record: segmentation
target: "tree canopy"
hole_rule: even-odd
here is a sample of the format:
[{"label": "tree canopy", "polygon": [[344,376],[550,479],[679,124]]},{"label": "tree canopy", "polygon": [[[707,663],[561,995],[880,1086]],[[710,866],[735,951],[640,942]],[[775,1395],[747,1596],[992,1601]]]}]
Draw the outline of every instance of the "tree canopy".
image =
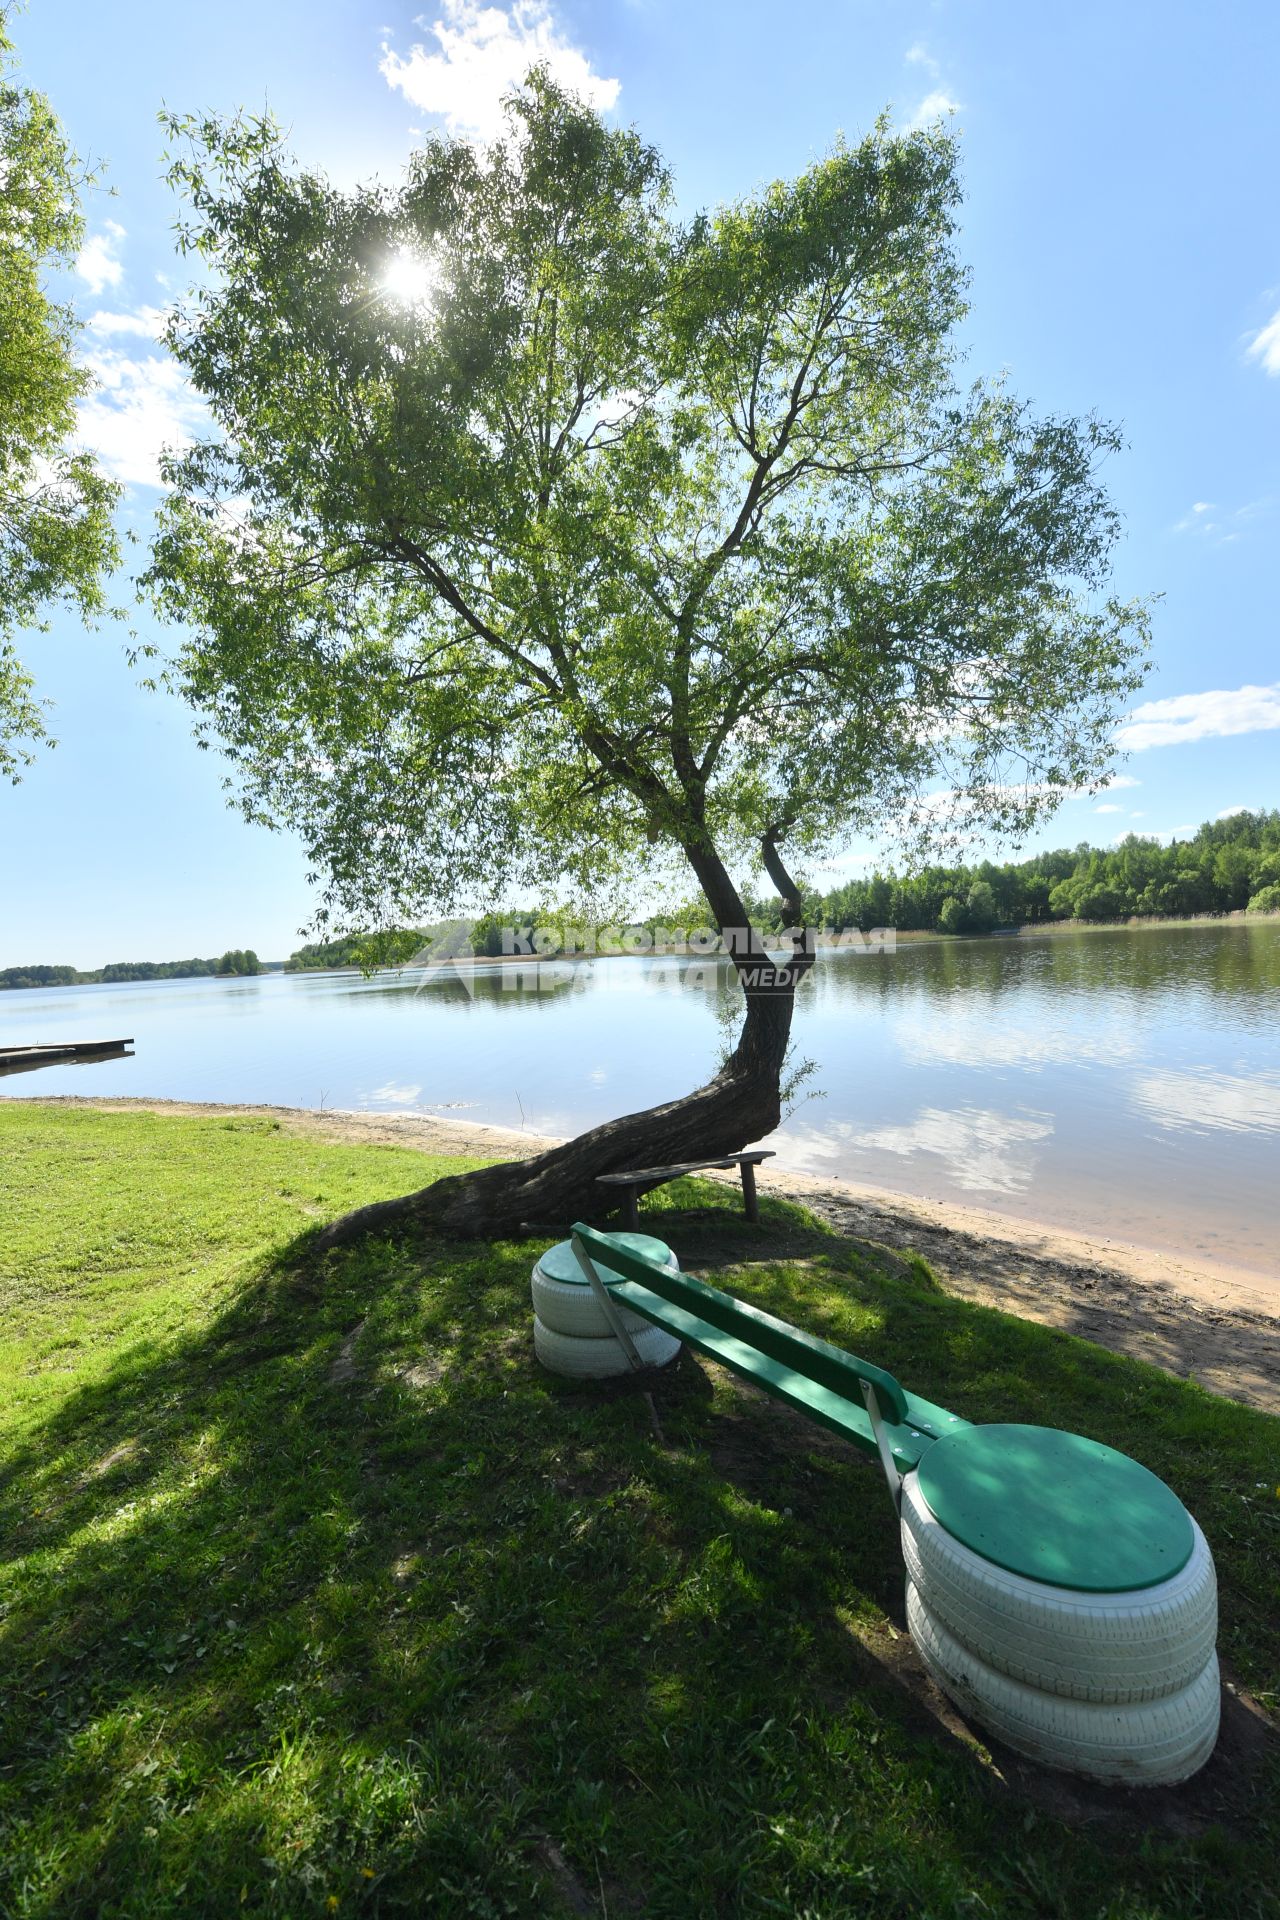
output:
[{"label": "tree canopy", "polygon": [[412,158],[402,185],[344,192],[292,164],[268,123],[180,123],[173,177],[192,205],[184,236],[212,276],[170,334],[223,434],[178,460],[151,577],[163,609],[194,629],[180,671],[205,726],[238,761],[249,808],[301,826],[339,912],[452,906],[469,888],[560,878],[591,886],[673,847],[759,863],[767,840],[815,850],[940,786],[1014,826],[1105,768],[1117,704],[1131,691],[1144,616],[1102,592],[1116,522],[1095,473],[1118,436],[1101,422],[1038,418],[998,387],[957,388],[952,332],[963,311],[963,276],[951,244],[958,193],[955,144],[943,130],[874,136],[718,214],[679,222],[657,153],[534,76],[509,108],[507,139],[486,152],[433,138]]},{"label": "tree canopy", "polygon": [[[942,811],[1016,828],[1106,771],[1116,717],[1139,679],[1146,613],[1107,593],[1117,521],[1097,474],[1120,437],[1100,420],[1037,415],[998,384],[961,385],[955,336],[966,288],[955,246],[957,147],[944,128],[872,135],[718,212],[681,218],[659,154],[535,72],[508,104],[505,136],[484,150],[434,136],[413,154],[401,183],[343,190],[293,160],[265,120],[172,120],[172,180],[189,205],[181,235],[206,275],[168,335],[220,431],[174,462],[149,578],[160,609],[189,630],[176,669],[203,736],[231,754],[249,815],[301,831],[335,917],[349,925],[399,922],[515,886],[600,888],[663,862],[687,861],[743,966],[756,954],[738,881],[762,866],[795,917],[802,903],[788,865],[887,820],[928,828]],[[727,1130],[768,1127],[790,1013],[757,1001],[747,981],[748,1026],[727,1075],[775,1087]]]},{"label": "tree canopy", "polygon": [[89,616],[103,608],[102,576],[118,556],[111,515],[118,489],[103,476],[90,456],[72,447],[77,401],[92,380],[75,358],[76,323],[70,308],[52,299],[43,283],[48,270],[72,259],[82,239],[78,166],[48,101],[19,81],[8,26],[11,9],[0,4],[0,775],[15,779],[46,732],[42,705],[14,644],[20,632],[44,625],[50,602],[64,601]]}]

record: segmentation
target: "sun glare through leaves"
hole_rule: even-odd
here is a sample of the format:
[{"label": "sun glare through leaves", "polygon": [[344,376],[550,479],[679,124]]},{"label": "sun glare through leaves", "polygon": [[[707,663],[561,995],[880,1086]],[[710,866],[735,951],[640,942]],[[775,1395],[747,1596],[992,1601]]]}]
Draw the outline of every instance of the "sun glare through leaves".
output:
[{"label": "sun glare through leaves", "polygon": [[409,248],[401,248],[389,257],[381,277],[383,289],[391,300],[405,307],[421,307],[430,304],[438,284],[439,272],[437,263],[428,257]]}]

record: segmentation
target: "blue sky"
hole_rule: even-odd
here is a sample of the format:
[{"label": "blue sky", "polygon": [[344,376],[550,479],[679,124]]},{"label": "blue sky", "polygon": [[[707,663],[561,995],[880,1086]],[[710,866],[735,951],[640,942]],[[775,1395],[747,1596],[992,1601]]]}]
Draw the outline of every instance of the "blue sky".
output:
[{"label": "blue sky", "polygon": [[[68,289],[88,324],[83,347],[103,383],[81,422],[84,435],[128,486],[124,523],[144,537],[154,502],[157,449],[198,429],[198,412],[153,336],[156,312],[185,282],[170,236],[175,209],[162,180],[157,109],[272,107],[302,157],[345,180],[397,170],[418,132],[447,115],[459,130],[484,132],[503,87],[539,53],[665,150],[685,209],[708,205],[805,166],[840,129],[855,137],[888,105],[899,123],[953,109],[964,151],[963,252],[972,266],[971,371],[998,372],[1043,409],[1096,410],[1123,423],[1130,445],[1107,475],[1127,527],[1115,578],[1121,593],[1157,593],[1154,672],[1126,738],[1125,786],[1066,803],[1029,846],[1108,841],[1127,830],[1169,835],[1231,808],[1280,803],[1280,668],[1275,559],[1280,528],[1280,234],[1276,214],[1274,74],[1280,69],[1280,10],[1266,0],[1216,10],[1183,3],[1033,7],[1020,0],[798,0],[786,10],[746,0],[526,0],[485,9],[469,0],[431,0],[423,13],[392,0],[221,0],[215,12],[147,0],[36,0],[12,22],[26,76],[49,94],[77,148],[106,169],[88,204],[89,240]],[[300,847],[227,811],[217,758],[194,749],[185,708],[139,687],[115,630],[88,634],[62,619],[26,645],[61,744],[0,798],[0,963],[178,957],[247,943],[269,958],[290,952],[313,908]]]}]

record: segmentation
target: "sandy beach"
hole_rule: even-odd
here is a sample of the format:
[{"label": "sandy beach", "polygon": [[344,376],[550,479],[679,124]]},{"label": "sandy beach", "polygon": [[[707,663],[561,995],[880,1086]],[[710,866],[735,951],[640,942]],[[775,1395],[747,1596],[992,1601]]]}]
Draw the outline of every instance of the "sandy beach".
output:
[{"label": "sandy beach", "polygon": [[[1280,1413],[1280,1289],[1261,1274],[1205,1263],[1104,1238],[1095,1239],[976,1208],[924,1200],[768,1166],[761,1169],[761,1188],[801,1200],[839,1232],[856,1239],[923,1255],[946,1288],[960,1296],[1053,1326],[1156,1365],[1225,1396]],[[192,1114],[272,1117],[285,1131],[335,1141],[382,1143],[428,1152],[490,1158],[531,1156],[556,1142],[546,1137],[449,1117],[148,1100],[88,1100],[66,1095],[49,1104]]]}]

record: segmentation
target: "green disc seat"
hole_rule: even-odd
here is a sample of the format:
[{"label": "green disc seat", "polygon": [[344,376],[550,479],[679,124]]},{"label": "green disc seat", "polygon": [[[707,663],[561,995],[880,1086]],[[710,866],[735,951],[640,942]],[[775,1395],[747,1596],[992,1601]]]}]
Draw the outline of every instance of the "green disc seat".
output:
[{"label": "green disc seat", "polygon": [[[539,1256],[537,1267],[546,1279],[565,1284],[588,1286],[588,1282],[574,1254],[571,1241],[567,1239],[556,1244]],[[671,1265],[675,1264],[670,1248],[657,1237],[639,1232],[621,1232],[609,1237],[639,1255]],[[597,1258],[594,1263],[599,1273],[606,1279],[620,1280],[623,1276],[610,1269],[602,1259]]]},{"label": "green disc seat", "polygon": [[1098,1442],[1054,1429],[1016,1423],[968,1427],[939,1439],[922,1457],[917,1484],[932,1514],[949,1534],[995,1566],[1030,1579],[1080,1592],[1117,1593],[1152,1587],[1178,1574],[1191,1557],[1194,1541],[1191,1519],[1175,1494],[1156,1475],[1123,1454]]}]

